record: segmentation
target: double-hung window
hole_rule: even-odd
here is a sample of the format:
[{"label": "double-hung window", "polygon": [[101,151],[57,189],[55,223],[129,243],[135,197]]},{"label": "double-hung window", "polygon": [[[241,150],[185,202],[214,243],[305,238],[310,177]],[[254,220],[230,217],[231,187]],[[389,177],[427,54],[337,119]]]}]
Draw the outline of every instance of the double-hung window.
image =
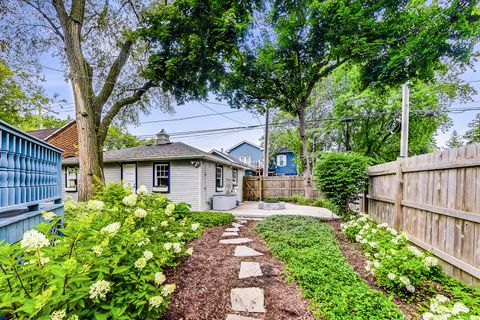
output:
[{"label": "double-hung window", "polygon": [[286,166],[286,162],[287,158],[286,155],[282,154],[278,155],[277,156],[277,166],[280,167],[284,167]]},{"label": "double-hung window", "polygon": [[217,165],[216,168],[216,177],[215,175],[216,181],[216,191],[223,191],[224,184],[223,182],[224,174],[224,170],[223,166],[219,165]]},{"label": "double-hung window", "polygon": [[154,168],[153,191],[155,192],[167,192],[167,194],[170,190],[170,164],[168,163],[158,163],[154,164]]},{"label": "double-hung window", "polygon": [[70,192],[76,192],[77,190],[77,182],[78,180],[77,175],[78,171],[78,167],[66,167],[65,170],[65,191]]}]

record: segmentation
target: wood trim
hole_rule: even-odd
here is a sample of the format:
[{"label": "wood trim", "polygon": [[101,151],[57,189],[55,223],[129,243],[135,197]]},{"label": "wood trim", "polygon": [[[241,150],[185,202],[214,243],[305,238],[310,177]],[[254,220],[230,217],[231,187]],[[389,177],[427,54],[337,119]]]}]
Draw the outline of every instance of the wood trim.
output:
[{"label": "wood trim", "polygon": [[476,159],[475,160],[461,161],[461,160],[454,162],[447,163],[433,164],[426,165],[415,167],[405,167],[403,171],[406,172],[432,171],[437,170],[443,170],[461,168],[475,167],[480,166],[480,160]]},{"label": "wood trim", "polygon": [[60,196],[54,196],[56,197],[47,198],[19,204],[4,207],[0,207],[0,213],[12,210],[23,209],[25,209],[30,206],[37,205],[45,203],[54,201],[63,198]]},{"label": "wood trim", "polygon": [[396,170],[392,169],[388,170],[374,171],[368,171],[368,176],[377,176],[392,175],[396,174]]},{"label": "wood trim", "polygon": [[367,198],[372,200],[384,202],[388,203],[395,204],[395,199],[391,199],[386,197],[380,196],[368,195],[367,193]]},{"label": "wood trim", "polygon": [[432,212],[438,214],[444,215],[449,217],[453,217],[462,219],[478,223],[480,223],[480,214],[477,214],[465,211],[448,208],[439,207],[431,205],[425,204],[417,203],[410,201],[402,200],[402,206],[408,207],[416,209],[421,210]]},{"label": "wood trim", "polygon": [[425,250],[433,253],[434,255],[448,263],[462,270],[479,279],[480,279],[480,269],[475,267],[456,258],[440,250],[433,247],[433,246],[426,243],[409,235],[408,237],[410,242],[411,242]]}]

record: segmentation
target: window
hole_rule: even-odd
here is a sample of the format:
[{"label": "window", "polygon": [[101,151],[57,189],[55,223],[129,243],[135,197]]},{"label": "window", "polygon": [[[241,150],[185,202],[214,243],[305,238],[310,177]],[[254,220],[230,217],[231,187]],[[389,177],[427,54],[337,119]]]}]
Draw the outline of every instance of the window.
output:
[{"label": "window", "polygon": [[277,165],[278,167],[282,167],[286,166],[286,162],[287,158],[286,155],[280,154],[282,155],[277,155]]},{"label": "window", "polygon": [[156,163],[158,164],[154,164],[154,168],[153,191],[155,192],[169,192],[170,186],[170,164],[168,163]]},{"label": "window", "polygon": [[248,165],[251,165],[251,156],[249,156],[243,155],[245,156],[240,156],[239,159],[242,163],[244,163]]},{"label": "window", "polygon": [[238,184],[238,170],[236,169],[232,169],[232,182],[233,186],[237,186]]},{"label": "window", "polygon": [[76,167],[66,167],[65,170],[65,191],[72,192],[76,192],[77,190],[77,185],[78,177],[77,179],[78,168]]},{"label": "window", "polygon": [[216,191],[223,191],[223,166],[218,165],[216,168]]}]

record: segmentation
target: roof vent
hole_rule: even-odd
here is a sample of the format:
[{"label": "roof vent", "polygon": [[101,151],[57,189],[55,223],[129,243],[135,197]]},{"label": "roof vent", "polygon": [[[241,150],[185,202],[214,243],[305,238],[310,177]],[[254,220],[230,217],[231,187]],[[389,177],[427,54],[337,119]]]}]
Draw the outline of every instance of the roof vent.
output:
[{"label": "roof vent", "polygon": [[161,145],[170,143],[169,135],[168,135],[164,129],[163,129],[158,133],[156,135],[156,143],[157,145]]}]

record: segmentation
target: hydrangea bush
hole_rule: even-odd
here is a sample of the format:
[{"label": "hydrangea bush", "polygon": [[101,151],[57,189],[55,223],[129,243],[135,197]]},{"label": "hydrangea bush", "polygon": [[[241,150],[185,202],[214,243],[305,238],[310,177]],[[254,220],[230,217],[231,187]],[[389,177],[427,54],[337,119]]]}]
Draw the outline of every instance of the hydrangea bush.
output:
[{"label": "hydrangea bush", "polygon": [[177,265],[180,257],[192,254],[192,250],[184,244],[202,234],[202,227],[186,215],[181,219],[175,219],[175,205],[162,195],[148,194],[140,187],[137,195],[120,185],[114,185],[101,191],[97,199],[85,203],[69,201],[65,205],[66,224],[57,236],[48,231],[59,222],[60,218],[48,213],[43,214],[45,222],[26,232],[21,242],[14,244],[0,244],[0,287],[0,309],[16,318],[25,319],[157,319],[167,307],[171,295],[175,288],[175,284],[169,283],[163,272],[167,268]]},{"label": "hydrangea bush", "polygon": [[[437,258],[433,257],[430,253],[421,250],[409,244],[407,234],[398,232],[386,223],[379,224],[368,218],[368,214],[359,214],[340,226],[348,239],[359,244],[365,252],[367,259],[365,269],[376,277],[376,282],[401,296],[413,296],[419,288],[427,288],[426,283],[433,280],[437,281],[448,278],[442,271]],[[437,295],[426,309],[423,315],[423,319],[460,319],[479,320],[478,315],[480,311],[478,307],[469,308],[461,301],[453,301],[442,295]],[[467,293],[465,300],[470,305],[476,305],[477,301],[471,299]]]}]

